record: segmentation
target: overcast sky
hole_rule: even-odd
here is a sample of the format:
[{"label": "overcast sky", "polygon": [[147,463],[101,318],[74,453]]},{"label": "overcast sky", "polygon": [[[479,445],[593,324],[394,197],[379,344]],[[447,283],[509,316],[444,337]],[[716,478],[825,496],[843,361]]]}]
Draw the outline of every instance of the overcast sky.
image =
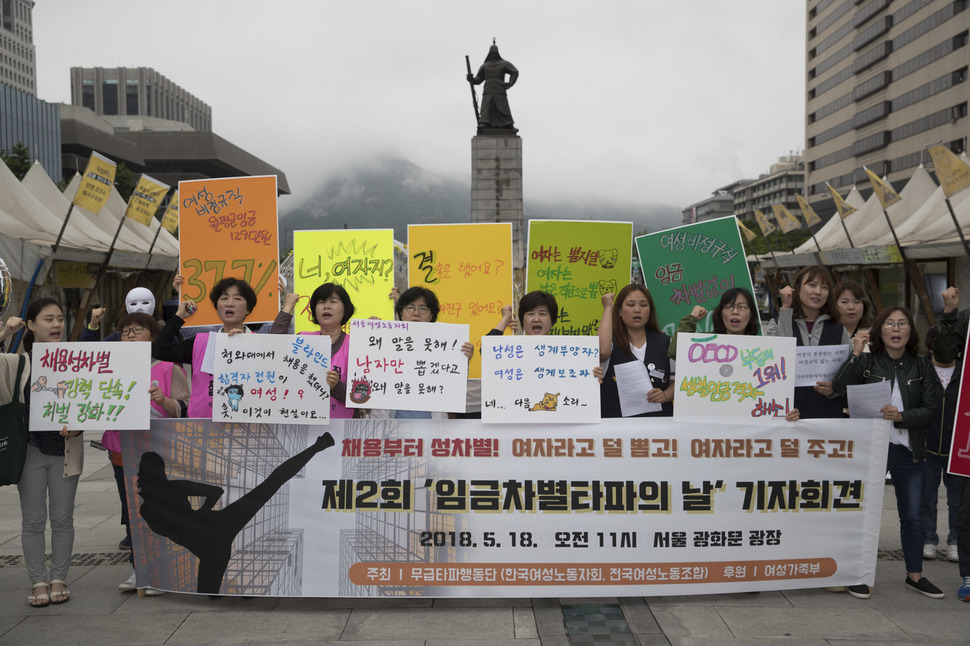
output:
[{"label": "overcast sky", "polygon": [[212,106],[214,132],[284,171],[294,195],[280,202],[283,212],[306,200],[324,174],[382,155],[401,156],[434,172],[470,177],[470,140],[476,129],[463,56],[470,55],[474,72],[496,36],[501,54],[521,71],[508,97],[524,148],[524,188],[526,199],[577,198],[667,203],[685,207],[733,180],[762,174],[777,158],[804,146],[805,3],[800,0],[671,0],[507,2],[302,0],[169,0],[153,3],[113,0],[37,0],[33,11],[39,97],[51,102],[70,102],[69,67],[150,66]]}]

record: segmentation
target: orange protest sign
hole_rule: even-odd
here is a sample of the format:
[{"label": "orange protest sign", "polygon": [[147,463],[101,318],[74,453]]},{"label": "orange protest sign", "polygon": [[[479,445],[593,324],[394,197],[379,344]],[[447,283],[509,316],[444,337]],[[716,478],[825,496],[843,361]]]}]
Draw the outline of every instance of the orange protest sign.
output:
[{"label": "orange protest sign", "polygon": [[184,181],[179,183],[180,272],[183,278],[181,299],[196,302],[198,310],[187,323],[194,325],[208,325],[221,323],[208,296],[212,287],[225,277],[241,278],[252,286],[257,295],[257,305],[247,317],[246,322],[272,321],[279,310],[278,275],[277,204],[277,184],[275,176],[262,176]]}]

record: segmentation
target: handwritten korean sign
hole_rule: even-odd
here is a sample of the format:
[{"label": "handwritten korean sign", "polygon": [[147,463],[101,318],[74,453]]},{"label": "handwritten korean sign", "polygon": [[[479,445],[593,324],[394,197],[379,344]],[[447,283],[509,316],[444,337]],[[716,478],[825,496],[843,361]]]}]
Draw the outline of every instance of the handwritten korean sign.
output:
[{"label": "handwritten korean sign", "polygon": [[796,351],[795,386],[815,386],[818,381],[832,382],[838,370],[849,357],[852,351],[852,345],[844,345],[816,346],[799,346]]},{"label": "handwritten korean sign", "polygon": [[179,182],[180,271],[183,277],[181,299],[195,301],[199,311],[191,319],[191,325],[207,325],[220,323],[209,297],[210,289],[225,277],[241,278],[250,284],[257,294],[257,305],[247,318],[247,322],[271,322],[279,310],[278,283],[277,197],[276,176],[196,180]]},{"label": "handwritten korean sign", "polygon": [[[489,332],[501,318],[501,307],[513,304],[512,269],[512,229],[510,223],[487,223],[483,224],[408,225],[409,285],[429,288],[435,292],[442,306],[437,321],[469,324],[472,341],[480,348],[479,339]],[[469,375],[474,378],[481,377],[480,353],[476,350],[469,367]]]},{"label": "handwritten korean sign", "polygon": [[674,417],[705,417],[784,418],[793,406],[794,387],[795,339],[786,337],[677,333],[677,381],[674,410]]},{"label": "handwritten korean sign", "polygon": [[221,422],[247,422],[293,424],[330,424],[330,389],[325,380],[331,364],[331,341],[328,335],[278,335],[248,334],[232,336],[218,334],[213,336],[216,340],[216,350],[213,378],[213,420]]},{"label": "handwritten korean sign", "polygon": [[462,344],[469,340],[469,326],[462,324],[424,323],[372,320],[352,320],[351,324],[346,404],[350,408],[370,408],[396,410],[464,412],[469,360],[461,351]]},{"label": "handwritten korean sign", "polygon": [[[660,231],[637,237],[636,242],[645,282],[653,298],[661,330],[671,336],[676,332],[677,323],[697,305],[704,306],[710,313],[716,307],[722,294],[733,287],[742,287],[754,293],[736,219],[732,216]],[[709,314],[698,326],[698,331],[712,331],[711,318]]]},{"label": "handwritten korean sign", "polygon": [[561,335],[595,336],[602,313],[601,295],[615,292],[630,282],[631,272],[632,223],[566,220],[531,220],[529,226],[526,292],[540,290],[551,293],[557,300],[560,316],[550,333]]},{"label": "handwritten korean sign", "polygon": [[355,308],[354,318],[366,319],[372,316],[388,320],[394,317],[393,302],[389,297],[394,279],[393,246],[393,229],[372,229],[368,230],[326,230],[294,232],[294,292],[301,295],[294,317],[297,332],[318,330],[319,326],[311,323],[309,317],[309,303],[312,292],[323,283],[330,282],[344,286]]},{"label": "handwritten korean sign", "polygon": [[487,336],[482,338],[482,422],[489,423],[596,423],[601,422],[600,409],[599,385],[592,369],[600,363],[597,337],[569,336]]},{"label": "handwritten korean sign", "polygon": [[151,344],[137,342],[125,343],[100,342],[96,343],[36,343],[33,348],[31,370],[29,427],[31,431],[59,431],[66,425],[69,430],[148,430],[150,420]]}]

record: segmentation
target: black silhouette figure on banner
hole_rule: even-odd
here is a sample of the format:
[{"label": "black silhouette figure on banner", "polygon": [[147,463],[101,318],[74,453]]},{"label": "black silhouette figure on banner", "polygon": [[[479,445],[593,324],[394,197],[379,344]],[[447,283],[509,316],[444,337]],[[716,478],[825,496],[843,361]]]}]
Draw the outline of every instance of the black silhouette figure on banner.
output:
[{"label": "black silhouette figure on banner", "polygon": [[[271,473],[267,479],[243,496],[220,510],[213,509],[225,491],[220,487],[188,480],[171,480],[166,476],[164,459],[154,451],[142,454],[138,475],[139,494],[143,500],[139,513],[152,531],[168,538],[192,552],[199,560],[197,592],[208,594],[218,594],[229,562],[235,537],[281,487],[294,476],[318,453],[334,445],[334,437],[328,432],[322,435],[307,449],[285,461]],[[192,508],[189,497],[204,497],[204,503],[196,510]]]}]

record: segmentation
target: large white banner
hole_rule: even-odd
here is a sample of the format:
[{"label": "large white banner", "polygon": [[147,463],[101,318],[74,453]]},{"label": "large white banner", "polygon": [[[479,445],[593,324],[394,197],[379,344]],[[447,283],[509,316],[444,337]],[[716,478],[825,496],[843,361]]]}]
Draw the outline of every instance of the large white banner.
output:
[{"label": "large white banner", "polygon": [[[601,425],[485,425],[473,420],[333,420],[328,435],[306,426],[230,425],[201,420],[156,420],[150,432],[124,434],[123,451],[139,585],[177,591],[250,595],[487,597],[683,595],[873,583],[883,500],[888,421],[874,420],[769,421],[763,424],[706,420],[703,425],[670,419],[605,419]],[[198,495],[201,506],[185,502]]]},{"label": "large white banner", "polygon": [[97,342],[93,343],[37,343],[33,346],[31,372],[29,426],[31,431],[60,431],[65,425],[71,430],[148,429],[150,420],[151,344],[146,342]]},{"label": "large white banner", "polygon": [[482,421],[488,423],[600,423],[600,386],[592,371],[599,363],[598,339],[594,337],[562,336],[486,336],[482,338]]}]

